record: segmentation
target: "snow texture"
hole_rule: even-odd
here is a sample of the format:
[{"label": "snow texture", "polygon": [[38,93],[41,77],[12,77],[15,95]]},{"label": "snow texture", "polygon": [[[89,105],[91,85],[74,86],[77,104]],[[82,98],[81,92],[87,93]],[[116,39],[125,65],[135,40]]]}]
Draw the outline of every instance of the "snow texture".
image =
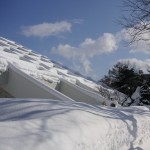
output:
[{"label": "snow texture", "polygon": [[54,100],[20,99],[1,99],[0,104],[0,149],[5,150],[44,150],[48,149],[55,150],[128,150],[149,150],[150,142],[150,114],[149,107],[144,107],[114,108],[98,106],[94,106],[83,103],[72,102],[58,101]]},{"label": "snow texture", "polygon": [[7,70],[8,64],[6,60],[2,58],[0,58],[0,74],[1,74]]},{"label": "snow texture", "polygon": [[[0,37],[0,71],[5,71],[7,68],[8,64],[15,66],[18,69],[22,71],[28,75],[31,76],[37,80],[42,82],[50,87],[50,83],[54,82],[55,84],[60,83],[61,79],[68,81],[68,82],[77,86],[83,89],[82,91],[88,90],[90,92],[85,92],[87,93],[91,93],[91,91],[95,93],[90,94],[94,97],[99,97],[99,101],[107,100],[110,98],[107,96],[105,97],[100,93],[99,88],[104,89],[108,91],[108,93],[112,94],[112,91],[110,91],[102,86],[97,84],[82,77],[78,75],[76,75],[59,65],[54,63],[45,56],[43,56],[29,49],[22,46],[23,45],[18,44],[13,41]],[[109,102],[105,104],[109,105],[111,103]]]},{"label": "snow texture", "polygon": [[[47,100],[45,99],[8,99],[0,98],[0,150],[48,150],[46,149],[55,150],[128,150],[149,150],[150,144],[150,107],[142,106],[135,107],[135,106],[125,108],[121,107],[113,108],[115,107],[101,106],[98,105],[94,106],[84,103],[72,101]],[[65,80],[86,90],[97,93],[101,91],[103,97],[110,97],[116,92],[112,90],[97,84],[72,73],[58,65],[52,62],[46,57],[36,53],[14,42],[1,37],[0,38],[0,72],[5,72],[10,64],[14,66],[28,75],[40,81],[47,82],[58,82],[62,79]],[[138,97],[137,93],[138,89],[137,90],[132,97]]]}]

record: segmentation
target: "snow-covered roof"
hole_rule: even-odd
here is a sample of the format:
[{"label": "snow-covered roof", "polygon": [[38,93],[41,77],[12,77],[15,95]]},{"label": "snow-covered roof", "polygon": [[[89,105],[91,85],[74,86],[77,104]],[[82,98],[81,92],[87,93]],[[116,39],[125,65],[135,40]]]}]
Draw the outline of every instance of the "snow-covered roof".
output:
[{"label": "snow-covered roof", "polygon": [[[51,61],[48,57],[37,53],[30,49],[26,48],[23,46],[13,41],[0,37],[0,72],[4,72],[7,68],[9,64],[33,78],[39,81],[48,86],[53,85],[50,83],[55,83],[56,86],[63,80],[75,86],[73,88],[79,91],[88,95],[91,91],[93,93],[89,94],[95,99],[96,96],[96,101],[101,101],[99,102],[108,101],[104,97],[100,95],[99,91],[100,85],[97,84],[78,75],[76,75],[68,70]],[[55,86],[54,85],[54,90],[57,90]],[[108,106],[109,104],[111,102],[108,102]],[[86,94],[85,92],[87,89]],[[74,97],[70,97],[73,98],[74,100]],[[99,92],[99,97],[98,95]]]}]

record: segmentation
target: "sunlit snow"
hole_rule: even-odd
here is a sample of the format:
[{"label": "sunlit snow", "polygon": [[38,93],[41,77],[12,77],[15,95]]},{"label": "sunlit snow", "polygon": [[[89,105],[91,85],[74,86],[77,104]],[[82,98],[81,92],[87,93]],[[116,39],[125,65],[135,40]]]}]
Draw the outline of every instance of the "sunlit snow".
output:
[{"label": "sunlit snow", "polygon": [[41,150],[45,150],[49,149],[54,150],[128,150],[126,149],[135,150],[149,150],[150,142],[150,133],[149,135],[150,127],[150,114],[149,107],[140,107],[118,108],[114,108],[98,106],[94,106],[83,103],[69,102],[49,100],[39,99],[41,100],[33,99],[27,99],[29,100],[21,99],[6,99],[8,100],[1,99],[0,104],[0,149],[5,150],[34,150],[32,149]]},{"label": "sunlit snow", "polygon": [[[150,144],[150,107],[143,106],[121,107],[113,107],[97,105],[92,105],[81,102],[70,101],[66,100],[62,101],[61,100],[43,99],[32,99],[14,98],[8,99],[0,98],[0,150],[77,150],[149,150]],[[71,84],[80,86],[84,91],[89,90],[89,94],[94,96],[98,95],[99,90],[103,90],[105,92],[112,93],[115,91],[103,87],[93,82],[72,73],[68,70],[61,67],[52,62],[46,57],[36,53],[12,41],[0,37],[0,71],[1,73],[5,72],[10,64],[14,66],[28,75],[34,77],[37,81],[52,82],[50,81],[58,82],[62,79],[67,81]],[[106,100],[99,92],[99,98]],[[132,96],[137,97],[137,92]]]}]

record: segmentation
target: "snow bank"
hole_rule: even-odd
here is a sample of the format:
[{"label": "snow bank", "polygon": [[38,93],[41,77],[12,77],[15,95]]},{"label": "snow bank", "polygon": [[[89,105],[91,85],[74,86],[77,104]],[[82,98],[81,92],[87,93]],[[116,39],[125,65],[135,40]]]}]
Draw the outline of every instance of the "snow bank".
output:
[{"label": "snow bank", "polygon": [[129,149],[132,150],[139,149],[149,150],[150,142],[150,133],[149,135],[150,127],[150,111],[148,107],[140,107],[118,108],[114,108],[95,106],[96,107],[86,104],[82,103],[68,102],[49,100],[43,100],[32,99],[28,100],[22,99],[1,99],[0,104],[0,149],[5,150],[34,150],[32,149],[40,150],[44,150],[48,149],[55,150],[125,150]]}]

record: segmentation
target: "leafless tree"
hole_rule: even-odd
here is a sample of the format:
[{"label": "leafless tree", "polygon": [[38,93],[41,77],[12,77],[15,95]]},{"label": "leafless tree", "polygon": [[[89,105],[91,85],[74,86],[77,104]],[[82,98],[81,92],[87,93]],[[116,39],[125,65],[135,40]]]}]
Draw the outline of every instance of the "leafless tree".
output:
[{"label": "leafless tree", "polygon": [[126,11],[126,15],[121,18],[119,22],[123,27],[127,29],[128,34],[130,35],[129,44],[132,44],[136,42],[143,41],[147,41],[148,44],[150,44],[150,0],[124,0],[122,5],[124,10]]}]

